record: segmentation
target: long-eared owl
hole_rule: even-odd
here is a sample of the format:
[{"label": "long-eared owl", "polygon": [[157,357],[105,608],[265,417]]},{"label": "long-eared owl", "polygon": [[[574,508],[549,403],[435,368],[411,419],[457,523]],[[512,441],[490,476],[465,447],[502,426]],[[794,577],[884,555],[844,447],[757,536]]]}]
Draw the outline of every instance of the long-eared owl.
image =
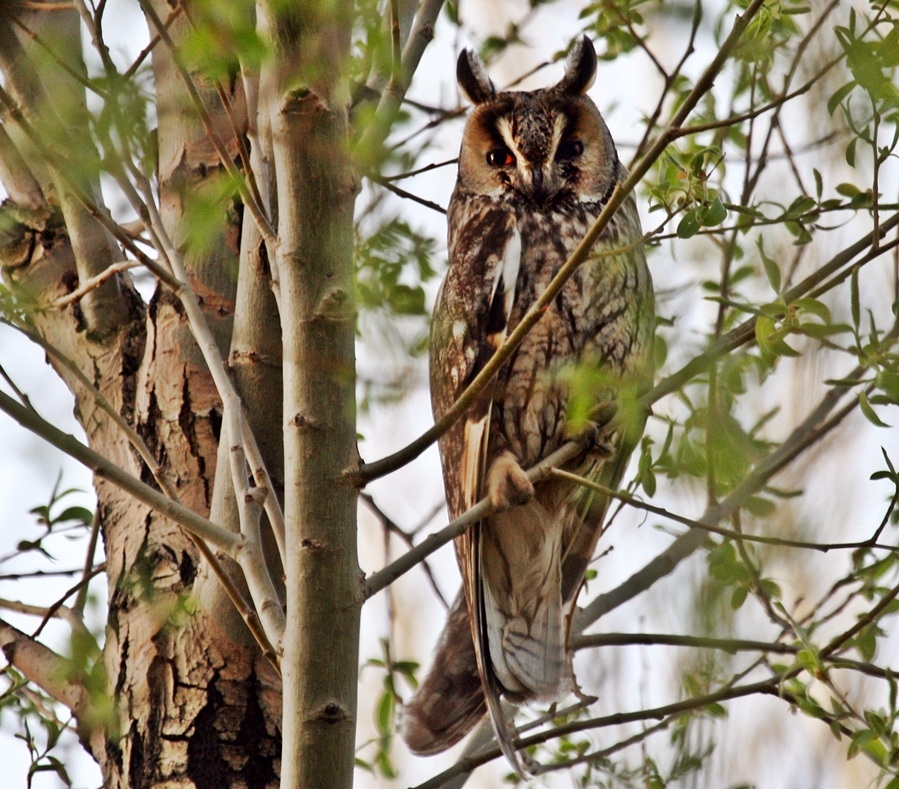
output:
[{"label": "long-eared owl", "polygon": [[[559,477],[532,484],[524,472],[572,438],[571,399],[588,397],[595,409],[583,432],[592,431],[593,446],[566,466],[570,472],[616,488],[646,417],[620,420],[623,402],[647,387],[652,377],[653,296],[635,200],[629,195],[571,277],[466,415],[439,440],[449,514],[453,520],[486,495],[497,509],[455,541],[464,589],[452,608],[429,675],[407,707],[405,737],[413,752],[434,753],[454,744],[489,710],[503,751],[518,768],[510,730],[499,705],[500,696],[514,702],[555,700],[573,688],[567,640],[576,600],[598,539],[609,500]],[[430,345],[431,394],[435,419],[444,414],[502,344],[570,256],[627,173],[596,105],[585,95],[595,78],[597,60],[591,41],[585,37],[573,44],[562,80],[552,87],[530,92],[497,92],[477,55],[463,50],[457,65],[458,84],[474,105],[463,134],[457,182],[448,208],[449,269],[436,303]]]}]

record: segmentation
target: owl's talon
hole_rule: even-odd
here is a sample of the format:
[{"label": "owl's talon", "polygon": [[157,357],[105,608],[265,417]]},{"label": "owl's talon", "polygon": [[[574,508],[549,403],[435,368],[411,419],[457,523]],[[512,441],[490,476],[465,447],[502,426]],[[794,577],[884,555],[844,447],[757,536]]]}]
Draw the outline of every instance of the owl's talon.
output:
[{"label": "owl's talon", "polygon": [[502,510],[529,502],[534,497],[534,487],[511,452],[506,451],[494,460],[491,464],[487,474],[487,493],[492,505],[498,510]]}]

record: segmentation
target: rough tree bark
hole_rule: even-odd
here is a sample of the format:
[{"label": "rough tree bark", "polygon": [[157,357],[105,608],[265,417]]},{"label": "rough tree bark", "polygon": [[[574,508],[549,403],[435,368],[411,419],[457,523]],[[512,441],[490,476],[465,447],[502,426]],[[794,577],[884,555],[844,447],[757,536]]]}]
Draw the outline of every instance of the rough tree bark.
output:
[{"label": "rough tree bark", "polygon": [[[77,708],[81,736],[102,768],[105,787],[198,786],[349,786],[352,780],[359,611],[363,597],[355,552],[355,490],[342,477],[355,452],[353,369],[352,211],[355,193],[348,148],[347,92],[340,67],[311,82],[303,76],[323,54],[339,65],[350,46],[347,20],[304,5],[287,13],[282,2],[267,7],[267,28],[274,54],[262,79],[246,73],[221,86],[185,69],[176,52],[191,29],[189,14],[166,0],[142,2],[155,43],[151,56],[155,84],[159,231],[179,256],[222,355],[227,357],[274,489],[265,493],[283,498],[287,515],[287,561],[282,569],[274,539],[267,539],[270,573],[283,594],[282,573],[295,580],[285,590],[290,625],[284,634],[287,720],[286,769],[282,780],[282,678],[249,633],[192,537],[179,526],[102,479],[97,479],[98,518],[106,550],[109,612],[101,688],[75,695],[53,685],[58,699]],[[76,412],[92,448],[131,475],[175,493],[183,504],[235,533],[242,528],[228,458],[242,437],[224,436],[222,399],[195,338],[179,294],[161,283],[146,304],[123,271],[62,307],[54,304],[124,258],[99,189],[98,151],[85,155],[87,114],[77,9],[11,4],[0,9],[0,59],[5,81],[0,132],[0,176],[8,195],[1,212],[0,263],[9,288],[29,309],[29,321],[54,350],[48,358],[75,394]],[[220,231],[200,247],[191,244],[184,206],[226,170],[221,151],[237,164],[243,135],[250,140],[261,208],[278,231],[265,245],[258,221],[235,200]],[[40,672],[27,637],[3,625],[0,640],[9,659],[38,682]],[[150,470],[121,429],[99,407],[103,397],[142,438],[159,467]],[[218,557],[238,589],[247,590],[231,558]],[[273,290],[272,264],[281,271],[281,320]],[[110,81],[104,103],[115,107],[121,86]],[[325,632],[329,651],[310,649]],[[146,231],[155,217],[142,215]]]}]

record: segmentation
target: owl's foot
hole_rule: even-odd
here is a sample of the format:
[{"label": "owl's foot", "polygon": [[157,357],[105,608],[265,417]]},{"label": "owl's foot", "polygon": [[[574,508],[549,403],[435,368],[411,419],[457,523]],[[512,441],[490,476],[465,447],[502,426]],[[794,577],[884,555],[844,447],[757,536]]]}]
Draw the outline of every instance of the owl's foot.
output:
[{"label": "owl's foot", "polygon": [[492,462],[487,473],[487,492],[492,505],[498,510],[502,510],[529,502],[534,497],[534,487],[511,452],[505,451]]}]

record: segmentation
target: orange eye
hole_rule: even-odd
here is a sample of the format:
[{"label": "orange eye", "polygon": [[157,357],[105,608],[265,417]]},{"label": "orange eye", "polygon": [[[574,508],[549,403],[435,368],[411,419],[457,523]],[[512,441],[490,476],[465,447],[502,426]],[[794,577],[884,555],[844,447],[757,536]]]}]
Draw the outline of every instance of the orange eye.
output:
[{"label": "orange eye", "polygon": [[502,147],[497,147],[489,150],[486,155],[486,160],[489,165],[493,167],[501,167],[510,166],[515,163],[515,158],[509,149]]}]

